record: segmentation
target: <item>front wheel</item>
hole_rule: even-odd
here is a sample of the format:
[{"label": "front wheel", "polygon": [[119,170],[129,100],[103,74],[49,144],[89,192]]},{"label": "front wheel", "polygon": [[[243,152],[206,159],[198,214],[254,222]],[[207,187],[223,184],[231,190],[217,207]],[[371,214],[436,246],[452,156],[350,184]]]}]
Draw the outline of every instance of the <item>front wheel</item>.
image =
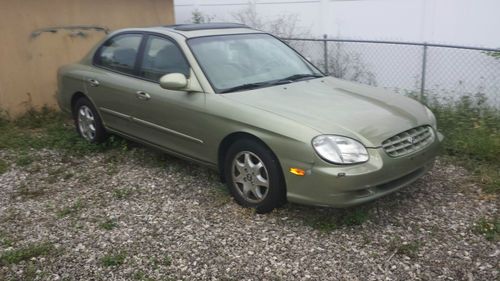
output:
[{"label": "front wheel", "polygon": [[89,142],[94,143],[100,143],[104,141],[107,135],[99,115],[90,101],[86,98],[79,98],[75,104],[73,111],[74,119],[76,128],[78,132],[83,138]]},{"label": "front wheel", "polygon": [[258,213],[267,213],[280,206],[286,202],[286,193],[285,186],[280,166],[278,161],[272,152],[265,146],[255,141],[244,139],[236,142],[230,147],[226,156],[224,173],[227,185],[232,195],[239,204],[245,207],[250,207],[255,208]]}]

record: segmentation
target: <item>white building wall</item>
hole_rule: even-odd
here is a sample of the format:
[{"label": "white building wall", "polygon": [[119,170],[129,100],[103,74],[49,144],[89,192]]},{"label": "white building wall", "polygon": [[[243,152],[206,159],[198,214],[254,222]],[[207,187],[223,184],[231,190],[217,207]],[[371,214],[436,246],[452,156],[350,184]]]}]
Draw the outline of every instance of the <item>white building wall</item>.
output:
[{"label": "white building wall", "polygon": [[[254,1],[257,11],[263,17],[272,17],[285,14],[296,14],[300,20],[298,26],[307,31],[314,37],[321,37],[324,33],[331,37],[338,37],[360,39],[387,40],[442,43],[494,47],[500,47],[500,0],[260,0]],[[175,0],[176,17],[177,23],[190,23],[192,12],[196,9],[208,15],[214,16],[216,21],[234,21],[233,14],[249,5],[249,1],[241,0]]]}]

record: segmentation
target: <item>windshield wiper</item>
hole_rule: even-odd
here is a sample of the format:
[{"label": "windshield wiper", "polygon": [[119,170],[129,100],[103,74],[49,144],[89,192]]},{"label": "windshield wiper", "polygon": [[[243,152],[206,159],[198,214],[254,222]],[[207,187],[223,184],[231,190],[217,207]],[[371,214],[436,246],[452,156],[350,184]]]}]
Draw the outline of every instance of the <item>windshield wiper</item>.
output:
[{"label": "windshield wiper", "polygon": [[270,83],[268,82],[260,82],[256,83],[250,83],[237,86],[222,90],[220,93],[228,93],[243,90],[248,90],[257,88],[268,85]]},{"label": "windshield wiper", "polygon": [[315,74],[296,74],[285,78],[271,81],[262,82],[254,83],[250,83],[237,86],[222,90],[220,93],[228,93],[237,91],[254,89],[267,86],[271,86],[293,82],[299,80],[306,78],[316,78],[323,77],[323,75]]},{"label": "windshield wiper", "polygon": [[307,78],[316,78],[323,77],[323,75],[315,74],[295,74],[278,80],[275,82],[280,83],[286,81],[296,81],[301,80]]}]

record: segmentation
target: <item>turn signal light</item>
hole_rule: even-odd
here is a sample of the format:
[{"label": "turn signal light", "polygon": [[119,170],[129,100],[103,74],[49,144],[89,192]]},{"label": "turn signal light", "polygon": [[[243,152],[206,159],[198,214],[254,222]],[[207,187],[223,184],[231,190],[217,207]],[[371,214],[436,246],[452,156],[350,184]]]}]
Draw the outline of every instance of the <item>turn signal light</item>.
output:
[{"label": "turn signal light", "polygon": [[297,175],[298,176],[304,176],[306,172],[304,170],[297,168],[290,168],[290,172],[293,174]]}]

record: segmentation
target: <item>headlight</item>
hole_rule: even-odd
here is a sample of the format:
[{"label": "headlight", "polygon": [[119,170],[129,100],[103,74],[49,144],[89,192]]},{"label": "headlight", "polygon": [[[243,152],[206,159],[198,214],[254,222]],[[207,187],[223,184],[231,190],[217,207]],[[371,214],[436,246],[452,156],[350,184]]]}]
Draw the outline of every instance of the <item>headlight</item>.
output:
[{"label": "headlight", "polygon": [[316,137],[312,140],[312,144],[315,150],[321,158],[327,161],[337,164],[350,164],[366,162],[369,158],[368,153],[365,147],[359,142],[350,138],[345,137],[341,136],[331,135],[321,135]]},{"label": "headlight", "polygon": [[435,129],[437,130],[437,122],[435,116],[431,110],[426,106],[424,106],[426,110],[426,113],[430,121],[430,125]]}]

